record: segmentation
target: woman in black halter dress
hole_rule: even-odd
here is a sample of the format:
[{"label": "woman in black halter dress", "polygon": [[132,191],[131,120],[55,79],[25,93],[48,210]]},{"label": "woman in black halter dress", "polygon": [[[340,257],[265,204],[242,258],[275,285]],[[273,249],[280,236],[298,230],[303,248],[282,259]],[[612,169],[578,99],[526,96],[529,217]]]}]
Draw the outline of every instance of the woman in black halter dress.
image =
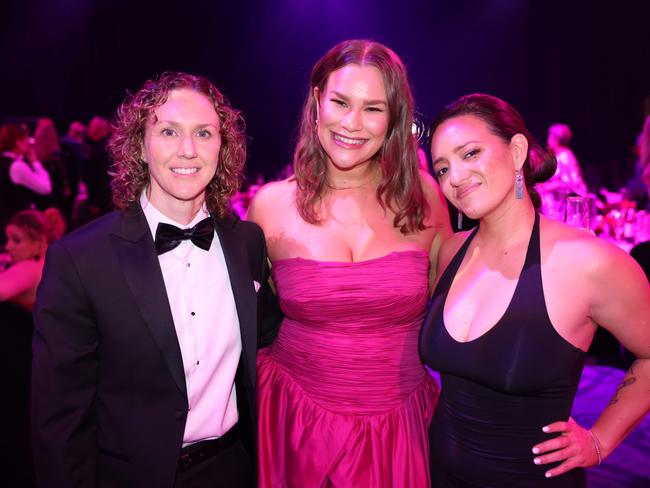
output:
[{"label": "woman in black halter dress", "polygon": [[[420,337],[420,353],[425,364],[441,373],[442,391],[430,432],[432,486],[447,487],[584,487],[584,467],[593,466],[606,457],[650,408],[650,325],[650,286],[638,266],[625,253],[586,232],[542,217],[535,211],[540,201],[532,185],[553,174],[554,162],[532,138],[519,114],[509,104],[489,95],[466,95],[445,109],[432,128],[432,154],[435,172],[445,196],[461,211],[480,222],[473,232],[456,234],[442,246],[438,263],[441,272]],[[640,358],[629,371],[611,403],[589,432],[569,417],[589,345],[599,323],[611,331]]]}]

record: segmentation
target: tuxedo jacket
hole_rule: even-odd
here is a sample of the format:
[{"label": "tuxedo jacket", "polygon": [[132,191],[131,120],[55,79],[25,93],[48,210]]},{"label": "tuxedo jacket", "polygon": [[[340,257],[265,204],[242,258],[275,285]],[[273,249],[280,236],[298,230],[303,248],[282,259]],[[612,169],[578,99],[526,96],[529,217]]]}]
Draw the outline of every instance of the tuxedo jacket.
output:
[{"label": "tuxedo jacket", "polygon": [[[159,263],[150,229],[141,208],[137,205],[126,211],[115,211],[52,244],[49,248],[34,311],[35,327],[33,344],[32,399],[32,431],[35,472],[40,486],[64,487],[103,486],[172,487],[182,444],[188,404],[181,353]],[[216,231],[225,257],[239,320],[242,349],[236,380],[240,427],[245,445],[254,453],[256,425],[255,397],[256,351],[271,342],[277,329],[277,303],[267,282],[268,270],[264,237],[258,225],[233,218],[214,219]],[[260,321],[262,310],[267,305],[269,321]]]}]

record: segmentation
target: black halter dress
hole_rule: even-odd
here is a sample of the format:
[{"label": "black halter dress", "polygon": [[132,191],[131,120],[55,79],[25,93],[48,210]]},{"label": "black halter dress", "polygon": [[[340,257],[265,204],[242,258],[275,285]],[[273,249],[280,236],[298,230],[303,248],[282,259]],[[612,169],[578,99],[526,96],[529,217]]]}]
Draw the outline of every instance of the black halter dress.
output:
[{"label": "black halter dress", "polygon": [[537,213],[525,260],[512,300],[500,320],[482,336],[464,343],[457,342],[448,333],[443,320],[443,310],[450,287],[476,231],[471,234],[443,274],[435,290],[420,336],[420,355],[427,366],[441,373],[442,391],[430,430],[431,466],[432,487],[584,487],[584,471],[578,468],[548,480],[543,474],[556,464],[538,466],[533,463],[532,446],[558,434],[544,434],[541,427],[555,421],[568,420],[584,364],[585,353],[569,343],[557,333],[550,321],[545,304],[540,264],[539,217]]}]

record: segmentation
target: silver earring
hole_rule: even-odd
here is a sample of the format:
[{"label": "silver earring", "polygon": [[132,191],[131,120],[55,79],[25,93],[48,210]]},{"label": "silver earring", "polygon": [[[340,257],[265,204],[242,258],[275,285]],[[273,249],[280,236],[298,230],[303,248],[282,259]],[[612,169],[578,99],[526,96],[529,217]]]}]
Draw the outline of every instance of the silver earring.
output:
[{"label": "silver earring", "polygon": [[516,199],[523,199],[523,177],[520,169],[516,169],[515,188],[515,195]]},{"label": "silver earring", "polygon": [[458,209],[457,222],[457,230],[462,230],[463,222],[463,213],[459,210]]}]

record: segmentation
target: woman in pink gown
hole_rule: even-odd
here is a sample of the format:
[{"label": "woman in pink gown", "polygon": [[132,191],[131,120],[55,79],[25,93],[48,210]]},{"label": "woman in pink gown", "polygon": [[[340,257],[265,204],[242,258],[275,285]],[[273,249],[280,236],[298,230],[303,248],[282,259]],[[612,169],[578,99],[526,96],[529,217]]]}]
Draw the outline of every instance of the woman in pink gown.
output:
[{"label": "woman in pink gown", "polygon": [[418,171],[417,144],[412,134],[413,102],[406,71],[397,54],[377,42],[347,40],[334,47],[314,66],[294,157],[295,176],[263,187],[250,206],[249,217],[261,225],[266,235],[275,286],[286,318],[274,343],[258,355],[259,479],[261,487],[425,487],[429,484],[427,431],[437,400],[437,387],[420,362],[417,350],[418,334],[429,294],[430,258],[450,232],[446,206],[435,181],[426,173]]}]

